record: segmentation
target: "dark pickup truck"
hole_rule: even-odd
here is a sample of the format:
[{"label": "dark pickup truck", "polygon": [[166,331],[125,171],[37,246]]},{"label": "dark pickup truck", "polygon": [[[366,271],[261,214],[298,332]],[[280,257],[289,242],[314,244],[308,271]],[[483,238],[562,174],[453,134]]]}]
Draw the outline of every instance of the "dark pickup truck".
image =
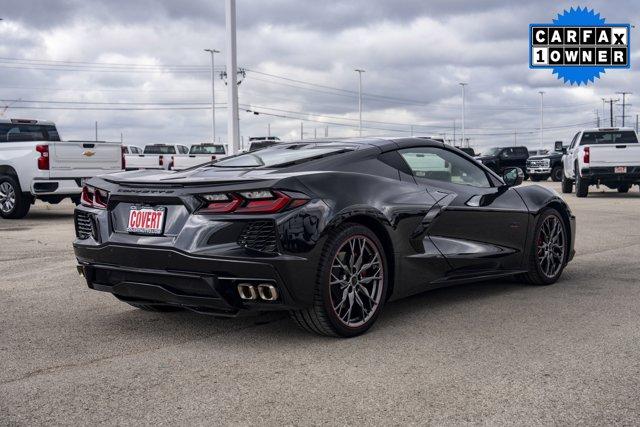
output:
[{"label": "dark pickup truck", "polygon": [[477,160],[501,176],[504,170],[513,167],[518,167],[525,173],[525,179],[527,178],[526,165],[529,154],[527,147],[521,146],[516,147],[496,147],[486,150],[480,155],[476,157]]},{"label": "dark pickup truck", "polygon": [[526,163],[526,174],[530,177],[532,181],[544,181],[551,177],[552,181],[557,182],[562,181],[563,169],[562,159],[563,153],[562,141],[556,141],[555,146],[555,150],[546,154],[542,154],[529,157]]}]

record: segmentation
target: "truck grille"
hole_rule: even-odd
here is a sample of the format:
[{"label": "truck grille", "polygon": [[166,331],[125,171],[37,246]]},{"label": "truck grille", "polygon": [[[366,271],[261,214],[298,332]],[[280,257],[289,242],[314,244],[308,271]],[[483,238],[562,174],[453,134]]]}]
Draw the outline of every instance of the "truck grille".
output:
[{"label": "truck grille", "polygon": [[76,234],[77,238],[83,240],[95,235],[94,234],[94,228],[93,221],[91,215],[85,212],[76,211],[74,219],[75,225]]},{"label": "truck grille", "polygon": [[243,247],[263,252],[268,252],[273,253],[277,252],[277,242],[275,226],[273,221],[256,221],[247,224],[241,233],[238,239],[238,244]]},{"label": "truck grille", "polygon": [[548,159],[543,159],[539,160],[528,160],[527,162],[527,166],[532,168],[543,167],[549,167],[549,163],[550,164]]}]

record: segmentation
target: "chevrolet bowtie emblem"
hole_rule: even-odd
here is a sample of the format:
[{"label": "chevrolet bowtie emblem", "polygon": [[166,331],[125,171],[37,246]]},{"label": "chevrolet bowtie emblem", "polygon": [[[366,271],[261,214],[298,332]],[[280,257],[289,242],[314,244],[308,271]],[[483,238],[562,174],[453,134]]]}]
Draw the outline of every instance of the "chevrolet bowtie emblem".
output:
[{"label": "chevrolet bowtie emblem", "polygon": [[83,156],[90,157],[96,154],[94,153],[96,152],[89,150],[87,150],[83,152]]}]

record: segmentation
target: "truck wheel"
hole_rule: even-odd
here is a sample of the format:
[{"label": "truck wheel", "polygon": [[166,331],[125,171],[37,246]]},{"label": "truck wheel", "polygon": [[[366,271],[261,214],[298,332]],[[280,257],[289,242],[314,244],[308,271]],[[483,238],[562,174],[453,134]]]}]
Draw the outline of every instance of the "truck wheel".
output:
[{"label": "truck wheel", "polygon": [[562,177],[562,193],[568,194],[572,193],[573,189],[573,180],[570,179],[566,177],[563,172]]},{"label": "truck wheel", "polygon": [[551,178],[553,182],[558,182],[562,181],[563,174],[563,170],[562,166],[557,166],[552,169],[551,176]]},{"label": "truck wheel", "polygon": [[629,191],[630,187],[630,185],[628,184],[621,184],[617,189],[618,192],[621,193],[626,193]]},{"label": "truck wheel", "polygon": [[586,181],[580,176],[578,171],[576,170],[575,178],[576,192],[576,196],[582,198],[587,197],[588,193],[589,184],[588,181]]},{"label": "truck wheel", "polygon": [[4,175],[6,176],[0,176],[0,217],[7,219],[19,219],[25,217],[29,212],[31,205],[31,196],[27,193],[23,193],[17,180],[17,179],[12,176]]}]

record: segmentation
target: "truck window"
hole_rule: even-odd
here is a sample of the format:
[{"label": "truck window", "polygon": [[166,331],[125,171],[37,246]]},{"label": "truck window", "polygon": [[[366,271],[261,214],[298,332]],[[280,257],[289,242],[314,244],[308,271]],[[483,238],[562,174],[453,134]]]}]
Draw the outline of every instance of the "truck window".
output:
[{"label": "truck window", "polygon": [[609,144],[629,144],[638,143],[637,137],[634,131],[598,131],[596,132],[584,132],[580,141],[580,145]]},{"label": "truck window", "polygon": [[225,154],[225,149],[223,145],[195,145],[191,147],[189,154],[209,154],[213,155],[218,154]]},{"label": "truck window", "polygon": [[174,146],[159,145],[149,145],[144,148],[144,154],[159,154],[163,155],[176,154],[176,151]]},{"label": "truck window", "polygon": [[55,125],[24,124],[20,123],[0,123],[0,143],[5,142],[30,141],[61,141]]}]

